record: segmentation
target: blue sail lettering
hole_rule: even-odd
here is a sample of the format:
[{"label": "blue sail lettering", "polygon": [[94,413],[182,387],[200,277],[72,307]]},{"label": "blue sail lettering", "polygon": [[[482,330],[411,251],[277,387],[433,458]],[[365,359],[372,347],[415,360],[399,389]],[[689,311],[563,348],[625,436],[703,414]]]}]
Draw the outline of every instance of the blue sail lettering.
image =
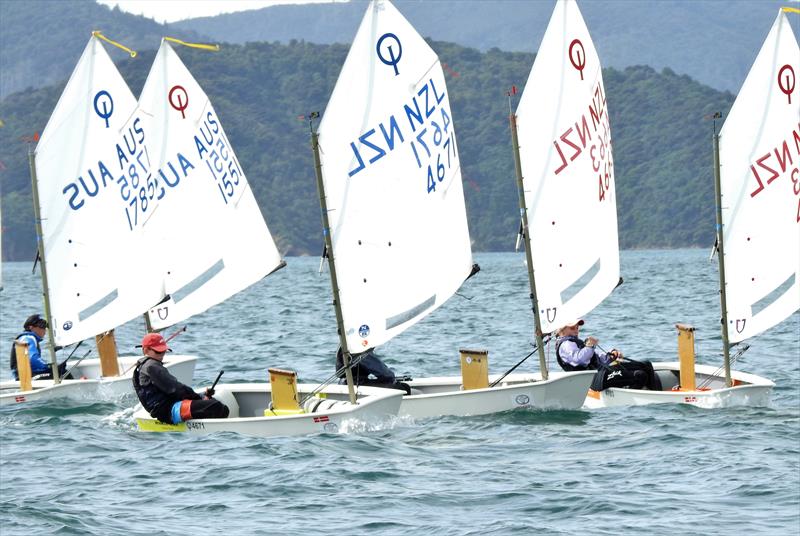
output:
[{"label": "blue sail lettering", "polygon": [[141,135],[138,141],[140,144],[144,142],[145,136],[144,131],[140,126],[140,122],[142,121],[138,117],[134,120],[133,124],[133,128],[135,132]]},{"label": "blue sail lettering", "polygon": [[384,150],[378,146],[368,141],[367,138],[375,133],[375,129],[372,129],[367,132],[359,137],[359,141],[364,145],[372,149],[376,152],[376,155],[369,160],[370,165],[375,162],[386,154]]},{"label": "blue sail lettering", "polygon": [[98,184],[91,170],[88,170],[88,174],[90,177],[93,184],[93,191],[89,191],[82,175],[79,177],[79,181],[83,187],[84,191],[91,197],[96,196],[99,190]]},{"label": "blue sail lettering", "polygon": [[[136,139],[135,141],[132,130],[129,127],[128,131],[131,135],[131,139],[129,144],[127,133],[123,133],[123,139],[129,154],[133,155],[136,151],[137,145]],[[131,142],[134,145],[131,148]]]},{"label": "blue sail lettering", "polygon": [[358,150],[355,145],[355,143],[351,142],[350,145],[353,152],[358,162],[358,167],[348,172],[348,176],[351,177],[365,168],[363,160]]},{"label": "blue sail lettering", "polygon": [[166,162],[172,172],[174,179],[174,183],[169,180],[165,174],[162,169],[159,169],[159,173],[162,178],[168,186],[173,187],[177,186],[180,181],[180,177],[178,173],[171,162]]},{"label": "blue sail lettering", "polygon": [[204,142],[210,146],[213,145],[214,138],[209,127],[207,123],[204,123],[205,127],[208,132],[208,137],[206,137],[206,133],[204,130],[203,126],[200,127],[200,132],[203,136]]},{"label": "blue sail lettering", "polygon": [[208,151],[208,150],[205,146],[199,139],[197,136],[194,136],[195,144],[196,144],[197,152],[199,159],[202,160],[204,159],[203,153]]},{"label": "blue sail lettering", "polygon": [[184,157],[181,153],[177,153],[177,155],[184,177],[188,176],[187,169],[194,169],[194,167],[188,159]]},{"label": "blue sail lettering", "polygon": [[389,151],[393,151],[395,144],[395,131],[402,144],[404,142],[404,138],[400,130],[396,120],[394,116],[392,115],[389,120],[389,132],[387,133],[383,123],[380,124],[380,128],[388,147]]},{"label": "blue sail lettering", "polygon": [[422,96],[424,92],[425,100],[425,118],[429,118],[433,112],[435,108],[429,101],[429,93],[428,86],[427,84],[419,90],[418,95]]},{"label": "blue sail lettering", "polygon": [[213,115],[211,111],[210,110],[207,114],[207,118],[208,122],[209,123],[215,127],[213,133],[214,131],[214,135],[219,133],[219,126],[217,121],[215,120]]},{"label": "blue sail lettering", "polygon": [[435,85],[432,78],[429,80],[433,92],[435,97],[436,97],[437,104],[441,104],[445,96],[444,92],[440,95],[439,96],[436,90]]},{"label": "blue sail lettering", "polygon": [[79,203],[76,204],[76,198],[78,197],[79,191],[78,186],[74,183],[69,183],[62,191],[62,193],[67,194],[71,189],[72,193],[68,201],[69,205],[71,209],[76,211],[84,205],[85,202],[82,198]]},{"label": "blue sail lettering", "polygon": [[118,143],[116,146],[118,159],[120,170],[123,170],[128,163],[129,163],[128,159],[126,155]]},{"label": "blue sail lettering", "polygon": [[416,118],[421,126],[423,122],[422,114],[419,108],[419,105],[416,100],[415,96],[412,101],[416,111],[416,114],[408,105],[404,105],[404,109],[406,113],[408,119],[413,132],[416,132],[416,127],[412,118]]},{"label": "blue sail lettering", "polygon": [[107,183],[106,182],[106,178],[110,179],[113,184],[114,178],[103,163],[102,161],[98,161],[98,167],[99,167],[102,180],[103,187],[106,187]]}]

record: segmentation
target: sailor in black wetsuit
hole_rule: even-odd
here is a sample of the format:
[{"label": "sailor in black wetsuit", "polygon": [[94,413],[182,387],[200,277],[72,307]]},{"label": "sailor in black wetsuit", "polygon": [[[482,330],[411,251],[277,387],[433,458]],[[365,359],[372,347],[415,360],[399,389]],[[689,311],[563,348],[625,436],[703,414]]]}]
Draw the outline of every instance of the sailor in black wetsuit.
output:
[{"label": "sailor in black wetsuit", "polygon": [[183,384],[170,374],[163,364],[163,358],[168,349],[167,343],[159,333],[149,333],[143,338],[142,343],[144,358],[138,361],[133,377],[133,384],[139,400],[152,417],[169,424],[177,424],[190,419],[215,418],[226,418],[229,414],[229,408],[219,401],[212,398],[214,393],[212,389],[207,389],[203,398],[190,387]]},{"label": "sailor in black wetsuit", "polygon": [[621,351],[598,352],[596,348],[599,340],[594,337],[587,337],[584,341],[578,337],[579,329],[585,322],[581,319],[569,322],[557,330],[556,357],[560,366],[567,371],[598,370],[598,375],[592,385],[592,389],[599,391],[611,387],[639,389],[661,390],[661,383],[650,362],[646,361],[623,360],[624,356]]},{"label": "sailor in black wetsuit", "polygon": [[[374,349],[370,349],[363,353],[355,355],[351,355],[351,364],[355,359],[360,357],[358,364],[351,367],[353,372],[353,380],[356,385],[364,385],[404,390],[406,394],[410,394],[411,390],[409,385],[403,381],[398,381],[393,371],[374,354]],[[345,374],[342,349],[340,347],[337,352],[336,361],[336,370],[341,383],[345,382]]]}]

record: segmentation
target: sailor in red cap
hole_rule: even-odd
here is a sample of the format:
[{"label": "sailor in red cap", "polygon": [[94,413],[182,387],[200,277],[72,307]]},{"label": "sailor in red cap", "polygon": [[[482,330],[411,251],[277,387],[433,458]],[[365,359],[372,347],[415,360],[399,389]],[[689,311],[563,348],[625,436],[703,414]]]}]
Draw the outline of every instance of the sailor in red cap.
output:
[{"label": "sailor in red cap", "polygon": [[167,343],[159,333],[149,333],[142,339],[142,350],[145,357],[139,360],[133,374],[133,384],[139,400],[150,415],[164,423],[175,424],[191,419],[214,418],[226,418],[229,414],[229,408],[221,402],[212,398],[214,393],[212,389],[207,389],[204,396],[200,396],[190,387],[182,383],[172,376],[163,364],[163,358],[169,349]]}]

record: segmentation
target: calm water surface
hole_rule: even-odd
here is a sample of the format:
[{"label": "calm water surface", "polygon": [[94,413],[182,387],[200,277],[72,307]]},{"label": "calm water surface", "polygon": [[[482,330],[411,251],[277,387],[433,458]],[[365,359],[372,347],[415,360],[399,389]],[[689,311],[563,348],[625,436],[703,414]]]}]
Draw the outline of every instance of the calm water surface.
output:
[{"label": "calm water surface", "polygon": [[[480,417],[391,422],[379,429],[292,438],[260,439],[229,434],[204,437],[136,433],[131,418],[132,399],[78,407],[27,406],[0,410],[0,535],[54,534],[299,534],[616,534],[800,534],[800,313],[796,315],[756,339],[735,367],[776,381],[772,406],[709,411],[683,406],[544,413],[519,411]],[[331,374],[337,341],[327,273],[318,275],[318,258],[288,258],[288,267],[191,321],[187,331],[173,341],[176,351],[200,355],[195,381],[206,385],[224,368],[224,381],[267,381],[268,366],[297,369],[301,381],[322,381]],[[708,262],[708,251],[629,251],[622,254],[623,285],[587,318],[586,333],[599,336],[602,346],[620,348],[633,358],[676,359],[675,322],[691,323],[698,329],[697,354],[700,363],[721,364],[716,264]],[[522,254],[478,254],[482,271],[441,309],[382,348],[380,353],[399,375],[459,375],[459,347],[488,348],[492,372],[504,371],[530,352],[531,328],[526,274]],[[0,301],[0,340],[6,349],[29,313],[41,311],[40,284],[28,263],[5,263]],[[120,351],[132,351],[144,331],[139,320],[117,330]],[[531,371],[538,365],[531,358],[521,369]],[[1,378],[11,378],[3,357]]]}]

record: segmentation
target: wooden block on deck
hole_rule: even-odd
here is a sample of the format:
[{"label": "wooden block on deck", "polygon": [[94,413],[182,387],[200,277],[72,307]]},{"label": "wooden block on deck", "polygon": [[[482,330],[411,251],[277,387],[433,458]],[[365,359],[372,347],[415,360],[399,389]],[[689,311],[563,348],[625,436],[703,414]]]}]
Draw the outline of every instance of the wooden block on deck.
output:
[{"label": "wooden block on deck", "polygon": [[460,349],[462,380],[463,389],[467,390],[488,388],[489,384],[488,379],[488,351],[484,350],[476,350]]},{"label": "wooden block on deck", "polygon": [[32,374],[29,356],[28,345],[22,342],[15,341],[15,347],[17,370],[21,391],[32,391]]}]

